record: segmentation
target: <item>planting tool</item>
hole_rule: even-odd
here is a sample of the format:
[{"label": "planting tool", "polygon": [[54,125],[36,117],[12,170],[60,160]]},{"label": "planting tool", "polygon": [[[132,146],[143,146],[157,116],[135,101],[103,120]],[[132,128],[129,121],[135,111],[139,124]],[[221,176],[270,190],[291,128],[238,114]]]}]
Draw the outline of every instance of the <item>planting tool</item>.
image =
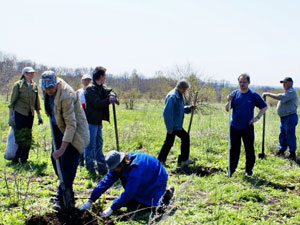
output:
[{"label": "planting tool", "polygon": [[119,139],[118,135],[117,122],[116,113],[116,109],[115,104],[112,104],[113,110],[114,125],[115,131],[116,145],[117,151],[121,150],[119,148]]},{"label": "planting tool", "polygon": [[[193,111],[192,109],[191,116],[188,129],[188,133],[190,133],[192,123],[195,109]],[[196,92],[194,102],[194,106],[196,106],[198,96],[198,92]]]},{"label": "planting tool", "polygon": [[[265,152],[265,127],[266,113],[264,113],[263,118],[263,124],[262,139],[262,151],[259,155],[259,157],[260,159],[264,159],[266,157]],[[264,101],[266,101],[266,96],[264,96]]]},{"label": "planting tool", "polygon": [[[73,208],[74,208],[72,199],[72,195],[69,189],[67,191],[64,183],[62,174],[59,160],[58,158],[55,162],[56,162],[56,166],[57,172],[59,178],[60,186],[62,191],[63,205],[65,211],[69,211]],[[49,120],[51,132],[53,148],[53,151],[57,151],[57,147],[56,145],[54,133],[51,117],[49,115]]]},{"label": "planting tool", "polygon": [[231,145],[231,139],[230,135],[231,133],[230,128],[231,112],[231,101],[229,101],[229,109],[228,113],[229,121],[228,128],[229,126],[228,131],[228,177],[231,177],[231,165],[230,167],[231,163],[230,157]]}]

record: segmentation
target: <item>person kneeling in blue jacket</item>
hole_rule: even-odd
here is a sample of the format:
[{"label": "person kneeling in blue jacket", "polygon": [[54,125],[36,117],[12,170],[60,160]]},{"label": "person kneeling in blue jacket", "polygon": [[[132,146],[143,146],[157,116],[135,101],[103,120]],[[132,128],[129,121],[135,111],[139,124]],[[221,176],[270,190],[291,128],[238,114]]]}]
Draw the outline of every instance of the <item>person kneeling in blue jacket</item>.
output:
[{"label": "person kneeling in blue jacket", "polygon": [[79,207],[80,210],[86,210],[90,209],[93,202],[94,202],[104,193],[119,179],[120,179],[125,190],[118,198],[114,200],[111,206],[100,214],[101,217],[108,217],[116,210],[122,207],[126,207],[130,209],[137,208],[149,208],[162,205],[168,203],[172,196],[175,189],[171,187],[170,190],[166,190],[168,175],[162,164],[153,156],[142,153],[134,153],[136,152],[128,153],[120,152],[113,150],[108,153],[105,159],[107,166],[109,170],[107,174],[94,189],[89,199],[86,203]]}]

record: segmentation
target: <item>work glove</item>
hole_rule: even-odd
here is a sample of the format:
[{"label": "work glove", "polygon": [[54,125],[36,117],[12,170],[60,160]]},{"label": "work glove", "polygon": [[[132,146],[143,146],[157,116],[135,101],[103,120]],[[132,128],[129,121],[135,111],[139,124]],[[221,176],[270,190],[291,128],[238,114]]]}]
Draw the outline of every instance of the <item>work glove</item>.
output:
[{"label": "work glove", "polygon": [[111,207],[108,208],[104,211],[101,213],[100,212],[100,217],[108,217],[113,213],[113,209],[112,211]]},{"label": "work glove", "polygon": [[40,114],[38,114],[38,125],[43,124],[43,120]]},{"label": "work glove", "polygon": [[89,200],[81,206],[80,205],[79,210],[84,211],[85,210],[89,210],[90,209],[92,205],[92,201],[90,200]]},{"label": "work glove", "polygon": [[15,123],[13,115],[9,115],[8,125],[12,127],[13,125],[14,127],[14,121]]},{"label": "work glove", "polygon": [[110,97],[109,95],[109,101],[112,105],[113,104],[117,103],[117,98],[115,96],[111,95]]}]

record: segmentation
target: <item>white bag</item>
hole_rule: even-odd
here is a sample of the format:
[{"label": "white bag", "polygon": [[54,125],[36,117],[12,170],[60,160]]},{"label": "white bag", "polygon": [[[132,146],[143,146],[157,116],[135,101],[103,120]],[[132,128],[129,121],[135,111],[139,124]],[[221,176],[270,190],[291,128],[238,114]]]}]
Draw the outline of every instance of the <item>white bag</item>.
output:
[{"label": "white bag", "polygon": [[14,159],[18,148],[18,144],[16,143],[14,129],[11,127],[10,127],[8,136],[6,146],[4,158],[8,160],[12,160]]}]

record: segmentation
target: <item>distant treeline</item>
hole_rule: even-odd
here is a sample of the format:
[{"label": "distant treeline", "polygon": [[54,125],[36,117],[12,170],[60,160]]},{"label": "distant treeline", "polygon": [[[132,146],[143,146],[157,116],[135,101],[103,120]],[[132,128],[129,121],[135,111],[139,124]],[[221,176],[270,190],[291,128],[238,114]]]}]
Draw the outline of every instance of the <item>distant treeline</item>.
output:
[{"label": "distant treeline", "polygon": [[[191,103],[196,92],[199,92],[199,99],[198,103],[204,106],[208,105],[209,103],[224,102],[226,101],[226,97],[231,91],[237,87],[224,80],[220,81],[205,78],[205,76],[200,74],[191,67],[192,66],[188,64],[183,66],[176,66],[172,71],[166,72],[159,71],[149,78],[138,73],[135,69],[130,73],[116,74],[118,75],[108,74],[107,77],[107,85],[113,88],[126,105],[129,108],[133,108],[134,104],[137,99],[144,99],[149,100],[153,99],[158,100],[163,100],[168,92],[175,86],[179,78],[186,78],[191,84],[190,90],[186,96],[187,103]],[[81,84],[81,76],[86,73],[91,73],[94,68],[77,68],[55,67],[50,67],[33,62],[29,60],[19,60],[14,56],[5,54],[0,51],[0,93],[7,96],[8,99],[11,88],[14,82],[19,79],[23,68],[26,66],[32,66],[37,72],[35,79],[38,83],[41,73],[47,70],[53,70],[66,81],[76,90],[80,88]],[[280,92],[283,90],[267,87],[257,86],[253,88],[260,93],[264,91]],[[276,102],[271,102],[272,104]]]}]

